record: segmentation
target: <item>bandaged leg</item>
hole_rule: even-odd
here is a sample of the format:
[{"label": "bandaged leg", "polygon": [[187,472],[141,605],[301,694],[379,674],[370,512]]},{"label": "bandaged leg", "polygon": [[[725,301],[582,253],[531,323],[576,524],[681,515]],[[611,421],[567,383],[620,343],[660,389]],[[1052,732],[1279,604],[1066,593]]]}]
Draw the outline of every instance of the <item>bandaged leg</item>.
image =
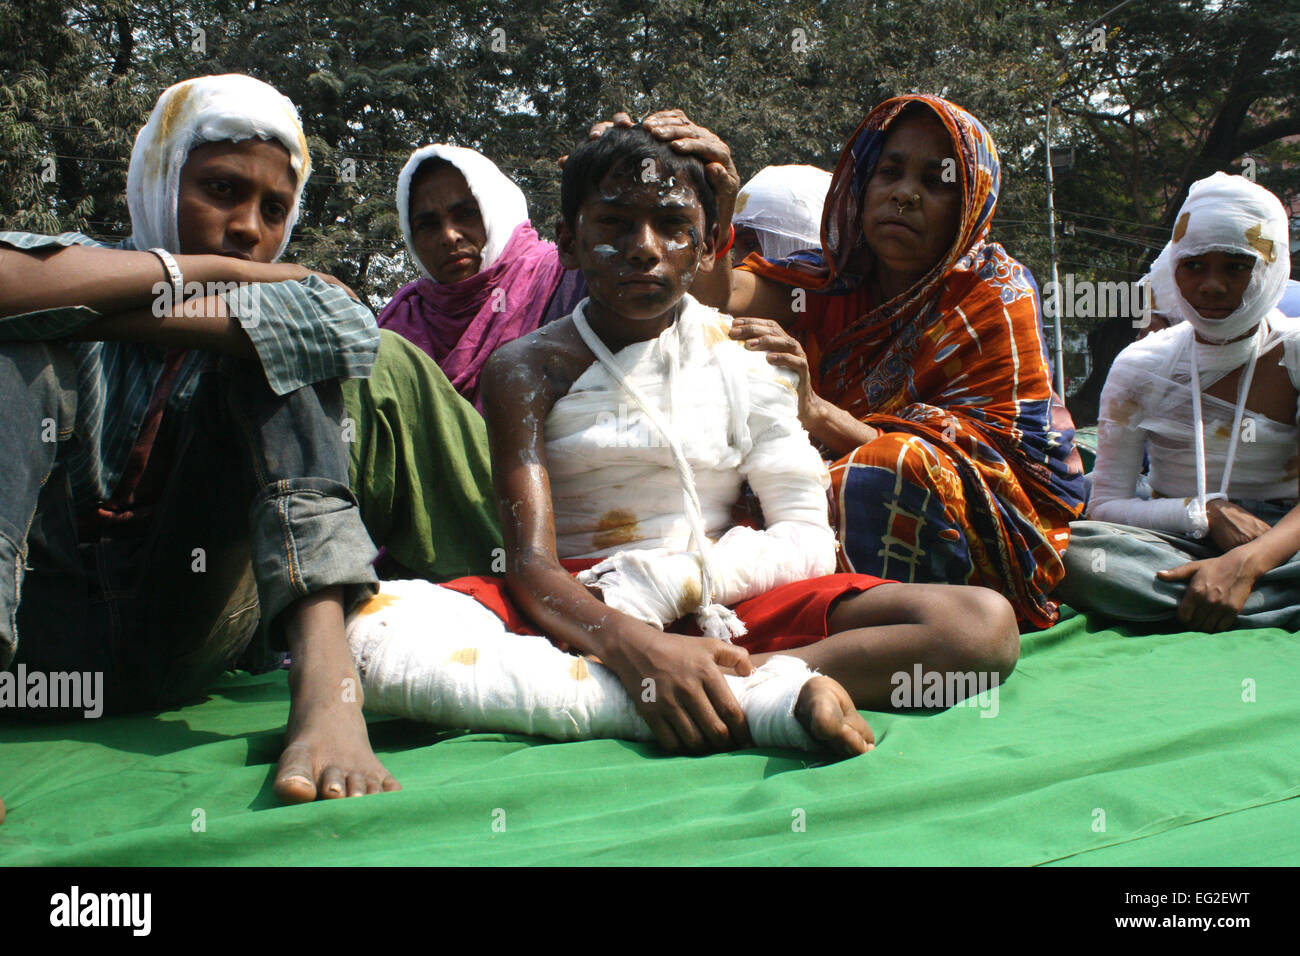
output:
[{"label": "bandaged leg", "polygon": [[[559,650],[543,637],[508,633],[500,619],[469,596],[423,581],[384,581],[379,592],[348,618],[347,637],[361,677],[366,710],[449,726],[524,733],[560,740],[611,738],[650,741],[653,735],[616,675],[607,667]],[[728,684],[744,710],[756,746],[819,750],[793,714],[802,686],[815,675],[799,659],[776,656],[747,678],[727,676]]]}]

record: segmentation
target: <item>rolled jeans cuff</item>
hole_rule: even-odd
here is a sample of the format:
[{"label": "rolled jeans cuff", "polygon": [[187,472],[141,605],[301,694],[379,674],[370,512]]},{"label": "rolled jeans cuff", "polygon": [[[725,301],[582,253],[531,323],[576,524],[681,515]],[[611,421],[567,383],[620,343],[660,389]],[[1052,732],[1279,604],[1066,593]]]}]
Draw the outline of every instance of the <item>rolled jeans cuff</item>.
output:
[{"label": "rolled jeans cuff", "polygon": [[0,595],[0,611],[3,615],[0,625],[0,671],[4,671],[14,658],[18,644],[17,623],[17,613],[26,556],[23,549],[7,535],[0,531],[0,586],[4,593]]},{"label": "rolled jeans cuff", "polygon": [[301,478],[276,482],[261,490],[250,507],[253,564],[261,610],[261,627],[275,646],[284,646],[279,628],[273,627],[281,612],[297,600],[336,585],[343,587],[345,614],[359,601],[378,592],[378,579],[372,564],[377,552],[363,524],[355,498],[347,486],[326,478]]}]

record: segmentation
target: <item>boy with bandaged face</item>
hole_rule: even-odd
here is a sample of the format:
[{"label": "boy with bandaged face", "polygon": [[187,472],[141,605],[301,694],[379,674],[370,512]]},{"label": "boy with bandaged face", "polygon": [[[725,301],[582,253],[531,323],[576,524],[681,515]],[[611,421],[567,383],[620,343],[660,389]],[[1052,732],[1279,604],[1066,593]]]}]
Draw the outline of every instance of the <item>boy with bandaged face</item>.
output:
[{"label": "boy with bandaged face", "polygon": [[[1287,213],[1274,193],[1243,177],[1219,172],[1192,184],[1156,267],[1157,305],[1168,312],[1174,323],[1128,346],[1111,365],[1101,399],[1097,460],[1087,521],[1072,522],[1066,577],[1056,594],[1075,608],[1130,621],[1178,623],[1189,630],[1213,632],[1252,626],[1300,630],[1300,426],[1300,323],[1279,310],[1290,272]],[[1150,497],[1140,498],[1134,490],[1144,458],[1149,460]]]},{"label": "boy with bandaged face", "polygon": [[[565,265],[582,269],[591,295],[571,315],[499,349],[484,369],[483,395],[507,561],[506,578],[467,578],[439,588],[413,583],[390,584],[348,624],[370,705],[376,709],[481,729],[512,729],[564,738],[586,736],[652,737],[667,750],[713,751],[752,743],[824,748],[846,757],[870,750],[874,737],[856,707],[888,708],[896,674],[914,669],[1011,672],[1018,654],[1018,634],[1010,604],[986,588],[894,583],[862,575],[834,574],[836,542],[826,519],[826,469],[799,422],[793,375],[728,336],[731,320],[688,294],[697,275],[711,268],[719,239],[711,157],[686,155],[636,127],[612,129],[570,154],[564,167],[558,245]],[[761,501],[766,528],[731,527],[731,508],[746,480]],[[524,634],[544,634],[573,657]]]}]

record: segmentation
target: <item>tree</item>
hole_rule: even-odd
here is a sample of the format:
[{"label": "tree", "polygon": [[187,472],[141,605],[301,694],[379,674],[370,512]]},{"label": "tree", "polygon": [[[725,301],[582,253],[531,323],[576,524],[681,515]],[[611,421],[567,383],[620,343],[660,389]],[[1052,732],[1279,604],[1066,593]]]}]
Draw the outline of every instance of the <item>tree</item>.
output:
[{"label": "tree", "polygon": [[[9,228],[55,231],[74,228],[117,239],[129,233],[123,192],[131,142],[162,87],[202,73],[245,72],[274,84],[300,107],[315,168],[289,258],[338,275],[378,306],[413,272],[405,260],[393,198],[397,174],[413,147],[439,140],[482,150],[523,187],[538,231],[548,235],[558,211],[558,157],[580,142],[591,123],[621,109],[637,114],[675,105],[728,139],[743,177],[772,162],[834,166],[845,141],[874,104],[897,92],[936,92],[966,107],[989,126],[1003,160],[1003,185],[992,233],[1043,282],[1049,274],[1044,153],[1045,105],[1055,102],[1053,145],[1074,148],[1075,172],[1057,185],[1056,204],[1074,234],[1057,236],[1062,271],[1091,280],[1135,280],[1155,253],[1190,182],[1216,168],[1240,171],[1253,158],[1258,180],[1288,198],[1300,191],[1300,154],[1282,138],[1300,130],[1300,86],[1296,73],[1300,13],[1263,0],[1227,0],[1210,8],[1188,0],[1131,0],[1095,32],[1083,28],[1114,6],[1115,0],[974,0],[716,0],[485,0],[374,0],[362,11],[344,0],[143,0],[23,0],[0,8],[0,209]],[[1071,405],[1081,423],[1093,420],[1101,381],[1114,355],[1134,333],[1127,319],[1079,320],[1071,328],[1091,334],[1095,373]]]},{"label": "tree", "polygon": [[[1250,175],[1288,202],[1300,194],[1300,148],[1283,140],[1300,134],[1300,8],[1252,0],[1209,5],[1179,0],[1144,0],[1115,13],[1112,21],[1089,35],[1063,36],[1058,52],[1063,71],[1055,95],[1063,121],[1062,141],[1076,146],[1079,172],[1057,192],[1063,218],[1074,217],[1085,230],[1061,241],[1063,258],[1077,265],[1096,264],[1100,278],[1134,279],[1142,275],[1169,236],[1174,218],[1193,182],[1217,170]],[[1130,316],[1106,316],[1088,331],[1095,371],[1069,405],[1078,422],[1095,421],[1102,383],[1114,357],[1136,334]],[[1114,5],[1103,1],[1075,4],[1084,24]]]}]

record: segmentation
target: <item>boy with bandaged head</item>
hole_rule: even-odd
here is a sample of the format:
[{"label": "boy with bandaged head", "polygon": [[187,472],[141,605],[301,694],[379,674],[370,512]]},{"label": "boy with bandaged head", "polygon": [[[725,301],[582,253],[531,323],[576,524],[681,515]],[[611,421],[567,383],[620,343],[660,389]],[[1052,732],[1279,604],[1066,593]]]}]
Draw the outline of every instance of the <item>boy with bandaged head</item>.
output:
[{"label": "boy with bandaged head", "polygon": [[[1175,323],[1128,346],[1114,361],[1102,393],[1097,459],[1087,521],[1072,523],[1066,578],[1057,595],[1075,607],[1133,621],[1173,621],[1199,631],[1272,626],[1300,630],[1300,509],[1295,508],[1300,482],[1300,323],[1278,310],[1290,271],[1287,214],[1275,194],[1240,176],[1217,173],[1192,185],[1161,258],[1167,292],[1160,296]],[[1137,498],[1134,489],[1144,456],[1150,457],[1150,499]]]},{"label": "boy with bandaged head", "polygon": [[398,788],[371,751],[356,695],[344,692],[357,679],[343,637],[344,610],[374,589],[373,549],[350,489],[340,380],[368,375],[379,343],[373,317],[337,279],[277,261],[288,243],[311,166],[295,106],[273,88],[248,76],[227,75],[191,79],[165,90],[135,144],[127,177],[132,238],[114,247],[71,233],[52,237],[0,232],[0,442],[6,450],[0,509],[0,665],[32,672],[91,671],[104,673],[105,712],[159,709],[191,699],[241,655],[260,619],[264,634],[287,645],[293,662],[287,743],[274,784],[280,798],[293,802]]}]

